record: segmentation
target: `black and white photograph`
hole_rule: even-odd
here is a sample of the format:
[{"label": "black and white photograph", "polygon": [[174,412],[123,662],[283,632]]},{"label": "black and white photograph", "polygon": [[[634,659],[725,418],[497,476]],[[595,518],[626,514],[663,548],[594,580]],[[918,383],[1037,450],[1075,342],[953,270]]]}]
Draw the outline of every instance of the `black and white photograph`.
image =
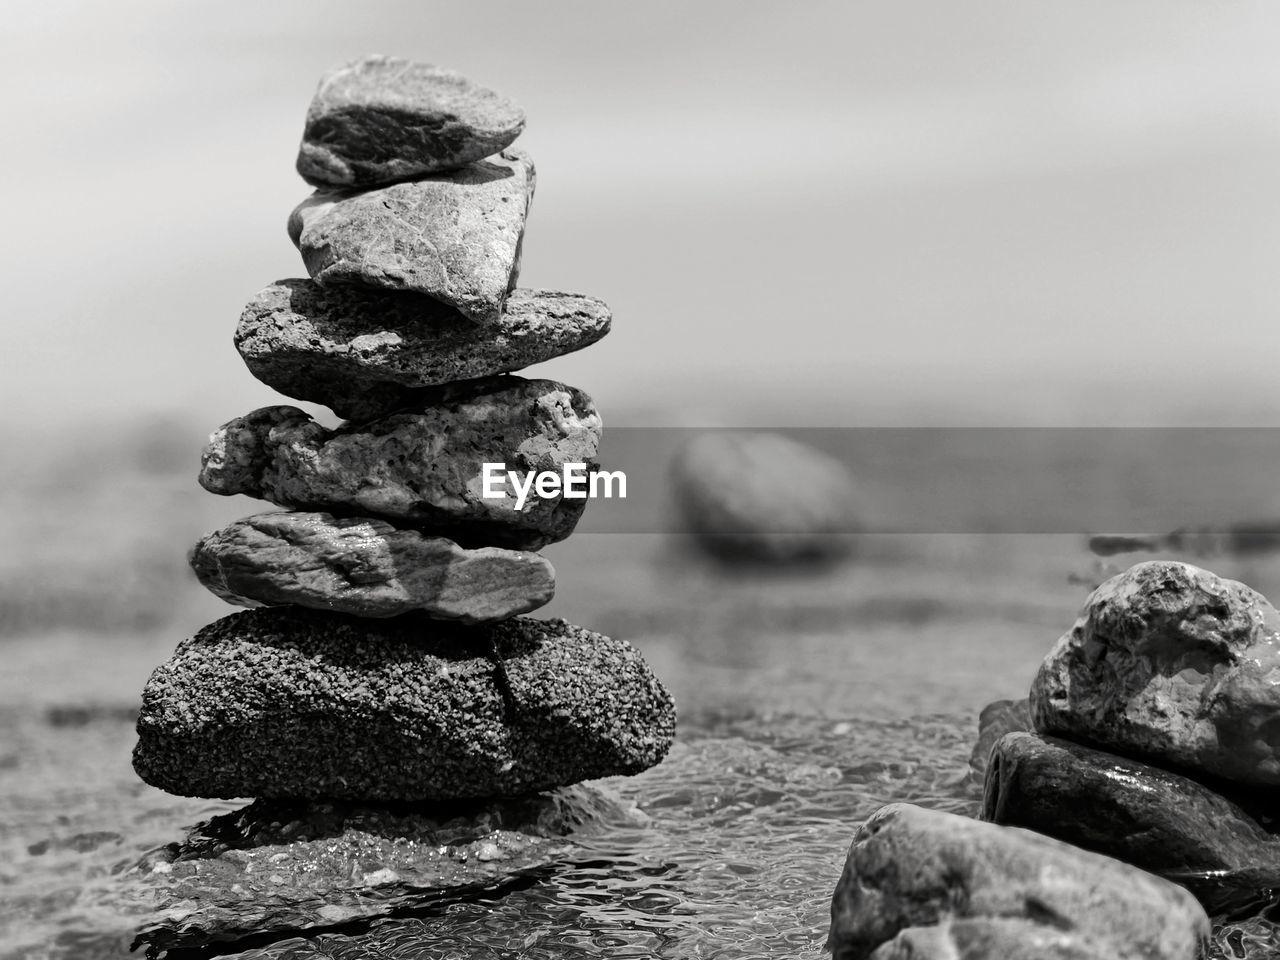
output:
[{"label": "black and white photograph", "polygon": [[0,30],[4,305],[0,437],[0,960],[1280,960],[1280,611],[1280,441],[1280,5],[1262,0],[800,0],[221,2],[14,0]]}]

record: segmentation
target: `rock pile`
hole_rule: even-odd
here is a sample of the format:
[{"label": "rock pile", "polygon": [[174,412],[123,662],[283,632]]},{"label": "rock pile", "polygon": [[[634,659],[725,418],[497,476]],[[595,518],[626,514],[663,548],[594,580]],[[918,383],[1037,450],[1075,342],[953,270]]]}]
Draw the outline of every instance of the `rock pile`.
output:
[{"label": "rock pile", "polygon": [[1276,835],[1275,803],[1280,771],[1280,613],[1254,589],[1183,562],[1152,561],[1139,564],[1102,584],[1089,598],[1077,622],[1048,654],[1033,683],[1029,704],[1033,730],[1011,730],[994,743],[986,771],[983,816],[996,822],[1028,827],[1135,864],[1186,884],[1216,913],[1271,897],[1280,884],[1280,836]]},{"label": "rock pile", "polygon": [[[258,497],[285,509],[248,517],[200,540],[190,558],[200,582],[231,603],[257,608],[222,618],[181,644],[145,685],[133,766],[144,781],[181,796],[351,803],[449,802],[522,795],[648,768],[662,760],[675,734],[672,700],[634,648],[566,622],[519,617],[551,599],[555,572],[535,551],[572,533],[586,501],[560,495],[517,497],[516,479],[574,464],[594,469],[602,423],[589,396],[562,383],[509,376],[514,370],[588,346],[609,332],[610,314],[604,302],[577,294],[516,288],[521,249],[534,183],[534,163],[511,145],[524,126],[524,112],[504,98],[441,68],[372,56],[334,70],[323,79],[307,116],[297,169],[317,189],[289,218],[289,231],[311,277],[273,282],[249,302],[234,343],[253,375],[291,397],[325,404],[347,422],[329,430],[292,405],[260,408],[217,429],[204,455],[199,482],[212,493]],[[486,463],[511,470],[499,498],[486,488]]]}]

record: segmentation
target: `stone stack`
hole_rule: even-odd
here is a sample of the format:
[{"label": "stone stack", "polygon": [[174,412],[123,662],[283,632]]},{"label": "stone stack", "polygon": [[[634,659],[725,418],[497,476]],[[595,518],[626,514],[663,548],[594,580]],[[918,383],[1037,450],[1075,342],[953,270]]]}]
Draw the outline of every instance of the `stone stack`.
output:
[{"label": "stone stack", "polygon": [[572,533],[586,500],[530,496],[520,509],[510,477],[503,498],[486,497],[482,464],[501,463],[518,477],[580,463],[595,468],[602,423],[589,396],[560,382],[509,376],[511,372],[588,346],[608,333],[611,313],[600,299],[515,286],[534,179],[534,163],[511,145],[524,127],[524,113],[508,100],[449,71],[393,58],[371,57],[338,68],[324,77],[308,112],[297,167],[317,191],[294,210],[287,227],[311,277],[269,284],[246,306],[234,338],[253,375],[290,397],[326,405],[347,422],[329,430],[293,405],[260,408],[217,429],[205,452],[199,482],[213,494],[246,494],[285,509],[247,517],[199,541],[190,559],[199,581],[228,602],[251,608],[204,627],[153,673],[144,691],[133,765],[142,779],[174,794],[213,798],[442,802],[522,795],[605,776],[635,774],[661,761],[674,737],[673,702],[635,649],[567,622],[518,616],[545,604],[554,592],[554,570],[535,551]]},{"label": "stone stack", "polygon": [[[1153,561],[1139,564],[1102,584],[1090,597],[1078,620],[1046,657],[1032,685],[1026,724],[1016,724],[994,743],[986,769],[983,816],[998,823],[1027,827],[1132,863],[1190,887],[1213,913],[1228,913],[1275,898],[1280,885],[1280,842],[1276,802],[1280,795],[1280,613],[1254,589],[1183,562]],[[1020,712],[1012,705],[1000,712],[1006,719]]]}]

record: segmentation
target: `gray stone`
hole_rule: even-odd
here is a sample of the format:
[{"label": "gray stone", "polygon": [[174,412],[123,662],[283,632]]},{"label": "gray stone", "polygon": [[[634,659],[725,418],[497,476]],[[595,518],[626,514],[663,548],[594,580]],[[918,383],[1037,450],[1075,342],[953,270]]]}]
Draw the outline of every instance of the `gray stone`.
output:
[{"label": "gray stone", "polygon": [[301,608],[269,608],[233,614],[204,628],[154,671],[144,690],[133,767],[144,781],[177,795],[219,798],[340,799],[358,801],[435,801],[516,795],[613,775],[635,774],[660,762],[673,740],[676,714],[670,697],[632,646],[558,620],[510,619],[497,624],[468,627],[412,615],[388,620],[366,620]]},{"label": "gray stone", "polygon": [[1192,890],[1213,913],[1224,912],[1234,902],[1256,900],[1259,890],[1280,887],[1280,842],[1240,805],[1194,780],[1146,764],[1065,741],[1017,731],[1000,738],[992,753],[985,787],[982,817],[992,822],[1028,828],[1081,847],[1103,853],[1173,880]]},{"label": "gray stone", "polygon": [[450,538],[465,546],[497,545],[517,549],[536,549],[570,535],[587,500],[530,495],[520,511],[511,485],[505,498],[483,498],[483,463],[505,463],[510,471],[561,471],[565,463],[584,463],[595,469],[602,424],[589,397],[575,389],[552,381],[500,377],[442,388],[429,403],[364,424],[328,430],[297,408],[284,406],[262,408],[226,424],[213,434],[203,459],[199,483],[211,492],[224,495],[244,494],[294,509],[383,518],[395,524]]},{"label": "gray stone", "polygon": [[579,350],[601,339],[610,329],[611,315],[603,301],[582,295],[540,290],[516,289],[507,300],[502,317],[491,326],[478,326],[447,305],[417,294],[379,292],[350,285],[321,285],[306,279],[281,280],[260,292],[245,308],[235,335],[237,348],[254,377],[292,398],[322,403],[347,420],[370,420],[422,399],[422,388],[509,372]]},{"label": "gray stone", "polygon": [[1181,562],[1153,561],[1139,564],[1102,584],[1089,598],[1074,627],[1059,640],[1038,671],[1030,695],[1036,729],[1150,761],[1247,784],[1280,784],[1280,686],[1275,679],[1280,668],[1280,615],[1266,599],[1249,587]]},{"label": "gray stone", "polygon": [[1179,886],[1120,862],[1022,829],[1000,826],[897,802],[879,809],[856,833],[834,896],[828,945],[837,960],[864,960],[905,929],[944,923],[949,920],[994,919],[1027,921],[1052,931],[1068,930],[1087,943],[1108,945],[1113,960],[1196,960],[1201,939],[1209,934],[1209,920],[1196,900]]},{"label": "gray stone", "polygon": [[843,463],[820,451],[778,434],[724,429],[695,435],[675,456],[671,473],[673,495],[687,528],[708,551],[723,560],[774,563],[835,559],[847,553],[859,524],[856,489]]},{"label": "gray stone", "polygon": [[366,188],[453,169],[496,153],[511,144],[525,127],[524,111],[510,101],[452,71],[436,66],[388,56],[369,56],[332,69],[324,75],[309,108],[297,162],[298,174],[315,186]]},{"label": "gray stone", "polygon": [[971,783],[980,785],[984,783],[991,754],[998,741],[1008,733],[1033,730],[1029,701],[1025,698],[1020,700],[1001,700],[992,702],[981,710],[979,718],[979,734],[969,757],[969,771],[966,779]]},{"label": "gray stone", "polygon": [[1116,956],[1115,948],[1108,944],[1088,940],[1074,933],[1023,919],[982,918],[948,921],[932,926],[907,928],[877,949],[871,956],[871,960],[1094,960]]},{"label": "gray stone", "polygon": [[383,521],[364,518],[336,519],[325,513],[276,512],[249,516],[201,539],[192,552],[191,565],[201,583],[228,602],[249,607],[292,604],[380,619],[419,610],[431,617],[470,623],[496,621],[539,608],[554,595],[555,577],[551,563],[535,554],[489,547],[467,550],[448,539],[395,528]]},{"label": "gray stone", "polygon": [[416,292],[456,307],[463,315],[481,324],[498,322],[508,295],[516,286],[524,227],[535,184],[534,164],[524,153],[507,151],[452,172],[357,193],[319,191],[294,209],[288,222],[289,235],[298,248],[311,278],[323,283],[351,282],[383,289]]},{"label": "gray stone", "polygon": [[369,805],[347,802],[258,801],[198,824],[186,837],[147,854],[125,877],[142,887],[156,909],[134,943],[156,951],[194,947],[256,935],[332,927],[412,909],[443,895],[471,896],[535,870],[549,871],[579,848],[576,843],[609,826],[639,828],[647,820],[641,812],[595,787],[579,786],[514,798],[445,805]]}]

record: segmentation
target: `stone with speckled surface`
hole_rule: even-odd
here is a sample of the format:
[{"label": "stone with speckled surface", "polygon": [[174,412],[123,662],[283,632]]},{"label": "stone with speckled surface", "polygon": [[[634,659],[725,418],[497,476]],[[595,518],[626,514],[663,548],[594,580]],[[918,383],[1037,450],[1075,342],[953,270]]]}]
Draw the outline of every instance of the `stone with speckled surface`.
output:
[{"label": "stone with speckled surface", "polygon": [[1280,615],[1268,600],[1245,585],[1180,561],[1148,561],[1134,566],[1096,588],[1070,631],[1063,635],[1038,670],[1030,694],[1033,719],[1040,732],[1085,742],[1111,751],[1244,784],[1280,785]]},{"label": "stone with speckled surface", "polygon": [[340,65],[324,74],[309,107],[296,165],[300,175],[314,186],[365,188],[452,169],[494,154],[510,145],[525,127],[524,110],[504,97],[446,68],[396,57],[373,55]]},{"label": "stone with speckled surface", "polygon": [[447,305],[418,294],[375,291],[353,285],[322,285],[307,279],[283,279],[263,289],[245,307],[235,335],[236,346],[252,375],[287,396],[326,405],[344,419],[366,422],[422,399],[422,388],[510,372],[584,348],[608,334],[612,314],[602,301],[584,295],[545,290],[516,289],[507,300],[502,316],[491,326],[478,326]]},{"label": "stone with speckled surface", "polygon": [[535,184],[534,164],[524,153],[512,149],[452,172],[357,193],[319,191],[295,208],[288,220],[288,233],[299,250],[310,277],[322,283],[355,283],[377,288],[422,293],[452,306],[474,322],[490,324],[500,320],[505,302],[517,282],[525,223]]},{"label": "stone with speckled surface", "polygon": [[468,627],[413,615],[389,620],[367,620],[300,608],[270,608],[235,613],[202,629],[154,671],[145,688],[133,764],[140,778],[156,787],[183,796],[415,801],[511,796],[607,776],[635,774],[662,761],[674,738],[675,712],[670,696],[631,645],[564,622],[521,617],[490,625]]},{"label": "stone with speckled surface", "polygon": [[465,546],[500,546],[531,551],[570,535],[581,515],[587,500],[530,496],[519,511],[514,487],[507,482],[503,499],[483,497],[483,463],[504,463],[509,471],[562,471],[564,463],[583,463],[594,470],[602,426],[591,399],[579,390],[553,381],[500,377],[443,387],[419,405],[364,424],[328,430],[295,406],[262,407],[217,429],[205,450],[199,481],[211,493],[259,497],[283,507],[386,519],[394,524],[449,538]]},{"label": "stone with speckled surface", "polygon": [[229,602],[246,607],[292,604],[382,619],[418,610],[431,617],[469,623],[496,621],[539,608],[554,596],[555,576],[550,562],[535,554],[492,547],[465,549],[448,539],[395,528],[384,521],[366,518],[337,518],[318,512],[274,512],[245,517],[199,540],[189,562],[203,586]]}]

